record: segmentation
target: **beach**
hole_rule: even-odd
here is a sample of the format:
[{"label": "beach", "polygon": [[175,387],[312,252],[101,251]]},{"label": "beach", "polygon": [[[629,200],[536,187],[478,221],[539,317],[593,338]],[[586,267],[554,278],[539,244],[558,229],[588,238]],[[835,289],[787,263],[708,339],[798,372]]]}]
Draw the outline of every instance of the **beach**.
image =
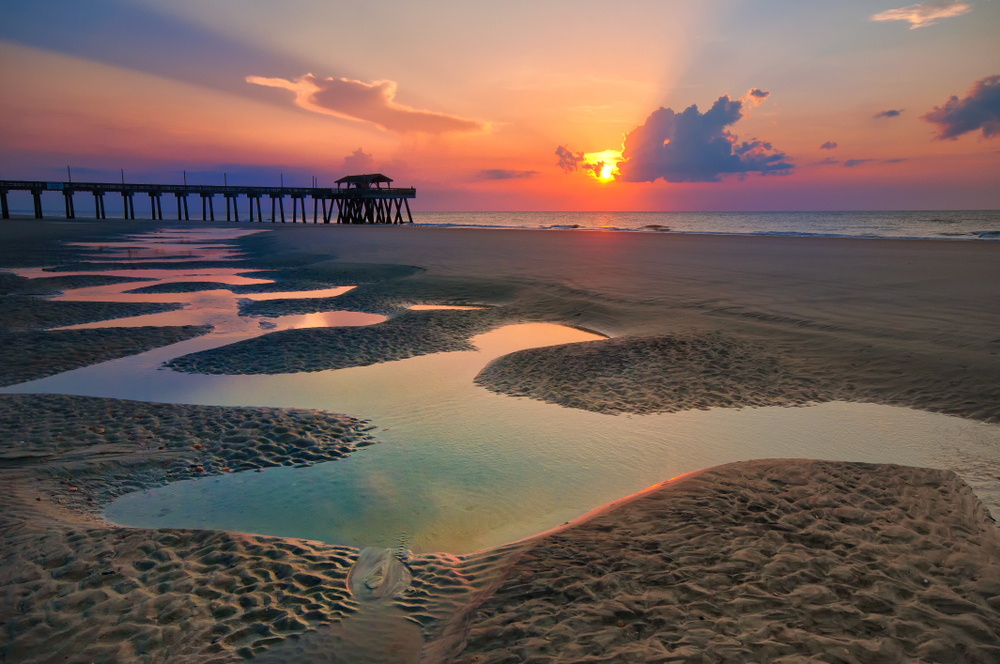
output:
[{"label": "beach", "polygon": [[[987,506],[958,475],[948,470],[797,459],[743,461],[686,475],[617,501],[556,529],[500,548],[463,555],[424,553],[408,557],[410,584],[383,610],[347,590],[348,573],[361,554],[350,546],[203,530],[117,528],[100,521],[101,506],[122,493],[193,477],[335,461],[377,442],[378,432],[356,415],[307,410],[174,405],[85,397],[0,395],[4,427],[0,468],[8,495],[0,523],[3,534],[0,661],[298,661],[297,647],[317,661],[366,661],[348,633],[367,616],[403,641],[387,661],[462,662],[701,661],[990,662],[1000,658],[1000,534]],[[793,407],[839,400],[906,407],[988,423],[1000,423],[1000,245],[990,242],[451,228],[241,224],[241,228],[270,231],[240,238],[240,266],[266,269],[282,291],[355,285],[336,298],[247,301],[240,310],[251,315],[307,314],[337,309],[385,315],[390,320],[331,339],[330,328],[285,330],[223,346],[186,355],[170,365],[181,371],[235,375],[338,369],[465,349],[474,335],[515,322],[559,323],[602,335],[601,340],[528,349],[497,358],[478,373],[474,383],[492,392],[621,417],[717,408]],[[41,359],[3,362],[5,385],[205,335],[199,326],[46,331],[54,327],[165,310],[128,304],[56,302],[43,297],[73,285],[4,277],[4,337]],[[0,224],[0,269],[49,266],[79,269],[87,260],[61,241],[87,241],[173,225],[150,221],[40,222],[24,220]],[[483,306],[475,311],[407,312],[413,304]],[[981,467],[983,478],[1000,476],[1000,468]]]}]

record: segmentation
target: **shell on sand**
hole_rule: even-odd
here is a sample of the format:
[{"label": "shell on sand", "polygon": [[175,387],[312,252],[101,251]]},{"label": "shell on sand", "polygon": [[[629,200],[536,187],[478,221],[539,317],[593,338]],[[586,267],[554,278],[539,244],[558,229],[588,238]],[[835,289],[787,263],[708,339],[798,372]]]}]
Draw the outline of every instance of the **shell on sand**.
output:
[{"label": "shell on sand", "polygon": [[357,560],[348,573],[347,582],[348,589],[354,597],[360,600],[375,600],[397,595],[410,585],[412,575],[403,562],[393,555],[389,549],[369,547],[362,550]]}]

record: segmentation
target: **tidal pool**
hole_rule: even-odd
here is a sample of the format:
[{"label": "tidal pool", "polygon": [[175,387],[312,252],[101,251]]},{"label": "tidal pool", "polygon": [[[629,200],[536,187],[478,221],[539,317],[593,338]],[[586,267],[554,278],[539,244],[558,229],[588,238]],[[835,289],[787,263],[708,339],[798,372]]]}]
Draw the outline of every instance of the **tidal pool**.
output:
[{"label": "tidal pool", "polygon": [[[417,552],[443,551],[462,553],[507,543],[563,523],[591,509],[679,474],[737,460],[781,457],[814,458],[950,468],[962,475],[996,514],[1000,514],[1000,426],[896,407],[838,402],[799,408],[717,409],[645,416],[603,415],[490,392],[472,383],[475,375],[493,358],[526,348],[599,339],[598,335],[563,326],[535,323],[508,326],[471,339],[477,350],[436,354],[370,366],[299,374],[232,376],[185,374],[162,368],[162,363],[175,357],[262,333],[255,318],[219,332],[133,356],[6,388],[2,392],[75,394],[175,403],[313,408],[371,419],[378,444],[357,450],[349,458],[305,468],[277,468],[180,482],[120,497],[105,510],[107,520],[124,526],[205,528],[313,539],[354,546],[405,547]],[[210,310],[212,301],[191,297],[186,311]],[[335,324],[335,318],[315,318],[315,324]],[[226,297],[213,290],[204,297]]]},{"label": "tidal pool", "polygon": [[996,469],[1000,468],[1000,427],[898,407],[837,402],[801,408],[717,409],[645,416],[603,415],[490,392],[472,383],[473,377],[490,359],[526,347],[596,339],[596,335],[565,327],[538,323],[509,326],[471,339],[478,350],[437,354],[370,366],[301,374],[230,376],[185,374],[159,368],[162,362],[204,344],[198,339],[8,388],[6,392],[51,392],[178,403],[314,408],[372,419],[379,444],[360,449],[346,459],[305,468],[279,468],[185,481],[120,497],[104,513],[109,522],[135,527],[194,527],[305,538],[361,547],[405,545],[416,552],[443,551],[461,553],[506,543],[561,524],[593,508],[679,474],[737,460],[774,457],[816,458],[952,468],[962,473],[995,511],[998,505]]}]

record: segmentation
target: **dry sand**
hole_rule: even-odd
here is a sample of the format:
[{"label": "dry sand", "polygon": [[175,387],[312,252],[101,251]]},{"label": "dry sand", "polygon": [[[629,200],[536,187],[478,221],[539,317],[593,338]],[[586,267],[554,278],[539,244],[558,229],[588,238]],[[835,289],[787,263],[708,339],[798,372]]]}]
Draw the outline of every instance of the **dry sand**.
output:
[{"label": "dry sand", "polygon": [[[411,557],[412,583],[379,614],[348,593],[345,579],[358,551],[294,540],[209,532],[112,528],[95,521],[94,512],[115,493],[197,474],[329,459],[365,441],[364,424],[343,416],[268,409],[212,409],[77,398],[6,396],[0,469],[8,498],[0,520],[0,662],[236,661],[257,653],[275,661],[303,661],[298,653],[313,653],[317,661],[360,661],[358,633],[371,626],[381,645],[402,638],[390,661],[413,661],[415,642],[425,662],[724,662],[1000,661],[1000,535],[980,503],[962,481],[947,471],[798,460],[774,460],[727,465],[669,483],[529,541],[468,557]],[[529,351],[498,359],[478,377],[482,386],[580,408],[624,413],[849,399],[908,406],[1000,422],[1000,246],[994,243],[684,236],[659,234],[289,226],[239,240],[250,257],[225,265],[269,268],[283,291],[362,283],[338,299],[254,302],[244,308],[255,315],[346,309],[392,315],[357,338],[331,337],[316,351],[317,330],[282,331],[289,352],[284,360],[235,346],[203,358],[219,371],[311,370],[466,347],[468,337],[497,325],[522,320],[560,322],[606,333],[611,340]],[[0,266],[81,265],[81,252],[58,244],[162,227],[165,222],[20,223],[0,225]],[[109,310],[72,311],[32,298],[13,314],[39,328],[77,316],[121,315]],[[486,311],[403,313],[403,306],[420,303],[490,305]],[[381,633],[390,614],[421,630],[416,643],[411,628]]]}]

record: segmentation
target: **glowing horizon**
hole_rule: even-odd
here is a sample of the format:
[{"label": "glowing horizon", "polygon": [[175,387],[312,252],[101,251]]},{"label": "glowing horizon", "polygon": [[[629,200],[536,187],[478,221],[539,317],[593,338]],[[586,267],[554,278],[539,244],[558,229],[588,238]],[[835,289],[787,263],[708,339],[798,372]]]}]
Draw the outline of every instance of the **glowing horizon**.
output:
[{"label": "glowing horizon", "polygon": [[[727,0],[698,3],[632,1],[616,8],[513,4],[502,11],[465,5],[434,9],[404,4],[379,19],[377,31],[366,7],[332,7],[314,0],[247,7],[234,0],[203,4],[190,0],[97,0],[85,9],[70,0],[42,0],[8,9],[0,33],[0,66],[6,91],[0,103],[7,130],[0,135],[0,177],[59,179],[68,164],[82,177],[111,178],[122,168],[139,180],[175,181],[184,169],[195,180],[266,184],[282,175],[289,183],[330,182],[345,173],[383,171],[403,186],[417,186],[424,210],[890,209],[1000,208],[999,54],[991,27],[1000,24],[1000,3],[849,2],[791,10]],[[593,56],[578,44],[601,43],[614,34],[615,47]],[[337,25],[337,39],[329,39],[328,25]],[[518,19],[531,8],[531,26]]]}]

